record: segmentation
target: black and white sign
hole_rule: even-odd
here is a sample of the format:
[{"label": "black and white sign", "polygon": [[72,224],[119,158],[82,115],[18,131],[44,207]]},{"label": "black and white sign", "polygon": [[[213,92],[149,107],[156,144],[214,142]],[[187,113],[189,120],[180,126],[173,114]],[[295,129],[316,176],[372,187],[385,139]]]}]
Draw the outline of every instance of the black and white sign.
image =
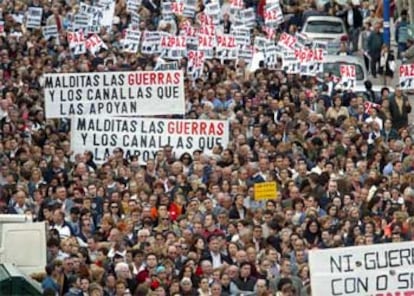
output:
[{"label": "black and white sign", "polygon": [[43,9],[39,7],[29,7],[27,13],[26,24],[26,28],[40,28],[42,19]]},{"label": "black and white sign", "polygon": [[227,121],[211,120],[190,120],[147,118],[118,118],[114,117],[110,118],[96,117],[76,117],[72,122],[72,126],[71,141],[72,149],[75,153],[83,153],[87,150],[92,151],[94,155],[94,161],[98,163],[104,162],[112,153],[115,148],[122,148],[127,158],[134,155],[139,156],[139,163],[146,163],[148,159],[154,159],[157,152],[167,146],[172,146],[174,154],[178,157],[185,152],[191,153],[195,150],[201,150],[207,153],[211,152],[215,146],[227,147],[229,139],[229,127]]},{"label": "black and white sign", "polygon": [[46,74],[44,79],[45,109],[47,118],[62,118],[75,116],[98,115],[121,116],[160,115],[185,114],[184,85],[183,71],[142,71],[140,72],[108,72],[86,73]]}]

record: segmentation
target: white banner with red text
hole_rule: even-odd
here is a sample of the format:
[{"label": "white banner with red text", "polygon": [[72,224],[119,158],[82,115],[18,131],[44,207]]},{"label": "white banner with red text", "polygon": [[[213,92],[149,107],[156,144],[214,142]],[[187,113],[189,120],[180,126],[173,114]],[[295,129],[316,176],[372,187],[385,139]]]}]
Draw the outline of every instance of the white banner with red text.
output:
[{"label": "white banner with red text", "polygon": [[157,152],[167,146],[171,146],[177,158],[184,152],[191,153],[196,150],[201,150],[207,154],[211,153],[214,147],[220,146],[226,148],[229,141],[229,128],[228,121],[216,120],[194,120],[172,119],[148,118],[121,118],[113,117],[109,118],[97,117],[77,117],[72,120],[71,147],[75,154],[90,151],[94,154],[94,162],[101,163],[107,160],[115,148],[122,148],[125,154],[124,157],[137,156],[140,163],[146,163],[148,159],[154,159]]},{"label": "white banner with red text", "polygon": [[172,115],[181,115],[185,113],[184,83],[184,75],[182,71],[138,71],[136,72],[108,72],[86,73],[45,74],[44,80],[45,109],[47,118],[62,118],[76,116],[100,115],[115,116]]}]

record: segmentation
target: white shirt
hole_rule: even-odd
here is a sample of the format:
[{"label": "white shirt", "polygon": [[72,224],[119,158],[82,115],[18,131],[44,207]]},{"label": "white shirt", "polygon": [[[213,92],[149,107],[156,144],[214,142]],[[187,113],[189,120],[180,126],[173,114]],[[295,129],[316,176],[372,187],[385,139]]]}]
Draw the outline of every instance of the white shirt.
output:
[{"label": "white shirt", "polygon": [[212,259],[212,261],[213,269],[218,268],[222,266],[221,257],[220,253],[215,254],[212,252],[210,252]]}]

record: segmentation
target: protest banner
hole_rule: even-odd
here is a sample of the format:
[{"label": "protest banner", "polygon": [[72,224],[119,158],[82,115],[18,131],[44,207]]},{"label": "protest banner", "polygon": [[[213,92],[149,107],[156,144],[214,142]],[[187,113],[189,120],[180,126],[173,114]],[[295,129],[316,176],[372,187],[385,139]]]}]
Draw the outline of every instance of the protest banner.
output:
[{"label": "protest banner", "polygon": [[162,115],[185,114],[184,87],[184,76],[182,71],[139,71],[135,72],[113,72],[44,74],[45,109],[47,118],[62,118],[76,116],[96,115],[121,116]]},{"label": "protest banner", "polygon": [[341,65],[340,66],[340,76],[341,74],[340,80],[337,85],[336,88],[338,88],[344,90],[351,90],[355,87],[356,83],[356,70],[355,65],[349,65],[343,64]]},{"label": "protest banner", "polygon": [[94,34],[85,41],[85,46],[88,51],[93,55],[96,55],[102,49],[108,49],[106,45],[100,37],[96,34]]},{"label": "protest banner", "polygon": [[260,200],[277,199],[277,194],[278,196],[277,189],[277,185],[275,181],[270,181],[272,182],[267,182],[255,183],[254,186],[254,199],[256,200]]},{"label": "protest banner", "polygon": [[28,10],[26,20],[26,28],[39,28],[41,27],[41,23],[43,11],[44,10],[40,7],[29,7]]},{"label": "protest banner", "polygon": [[46,41],[52,38],[58,38],[59,34],[57,27],[57,25],[50,25],[48,26],[44,26],[42,29],[43,35]]},{"label": "protest banner", "polygon": [[104,12],[102,7],[91,5],[81,2],[79,7],[79,11],[81,14],[85,14],[89,16],[88,19],[88,26],[85,32],[90,33],[99,33],[102,23],[103,18],[103,14]]},{"label": "protest banner", "polygon": [[411,242],[400,242],[402,243],[382,244],[318,250],[313,249],[309,253],[309,263],[311,278],[311,287],[313,295],[335,296],[337,295],[358,296],[362,295],[385,296],[393,296],[414,295],[414,274],[413,270],[414,262],[414,244]]},{"label": "protest banner", "polygon": [[85,42],[86,40],[83,31],[80,31],[76,32],[67,32],[67,39],[69,44],[69,48],[73,55],[78,55],[86,53],[86,47]]},{"label": "protest banner", "polygon": [[404,90],[409,90],[414,89],[414,64],[402,64],[399,69],[399,87]]},{"label": "protest banner", "polygon": [[114,117],[110,118],[94,117],[76,117],[72,122],[72,127],[71,140],[72,148],[75,153],[82,153],[86,150],[92,151],[94,155],[94,161],[98,163],[105,161],[115,148],[122,148],[125,152],[124,156],[128,158],[133,155],[138,156],[140,163],[144,163],[149,159],[154,159],[158,150],[170,145],[178,158],[182,153],[187,152],[191,153],[195,150],[201,150],[207,153],[211,152],[213,148],[219,145],[223,147],[227,147],[229,139],[229,126],[227,121],[213,120],[192,120],[170,119],[148,118],[118,118]]}]

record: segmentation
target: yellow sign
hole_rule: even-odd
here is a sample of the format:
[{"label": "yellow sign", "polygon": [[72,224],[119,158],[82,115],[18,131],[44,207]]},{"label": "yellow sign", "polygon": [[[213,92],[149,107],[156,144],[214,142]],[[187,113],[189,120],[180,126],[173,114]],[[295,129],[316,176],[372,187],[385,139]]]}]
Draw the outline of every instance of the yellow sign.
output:
[{"label": "yellow sign", "polygon": [[257,200],[277,199],[277,186],[276,182],[272,181],[274,182],[269,182],[255,183],[254,186],[254,199]]}]

